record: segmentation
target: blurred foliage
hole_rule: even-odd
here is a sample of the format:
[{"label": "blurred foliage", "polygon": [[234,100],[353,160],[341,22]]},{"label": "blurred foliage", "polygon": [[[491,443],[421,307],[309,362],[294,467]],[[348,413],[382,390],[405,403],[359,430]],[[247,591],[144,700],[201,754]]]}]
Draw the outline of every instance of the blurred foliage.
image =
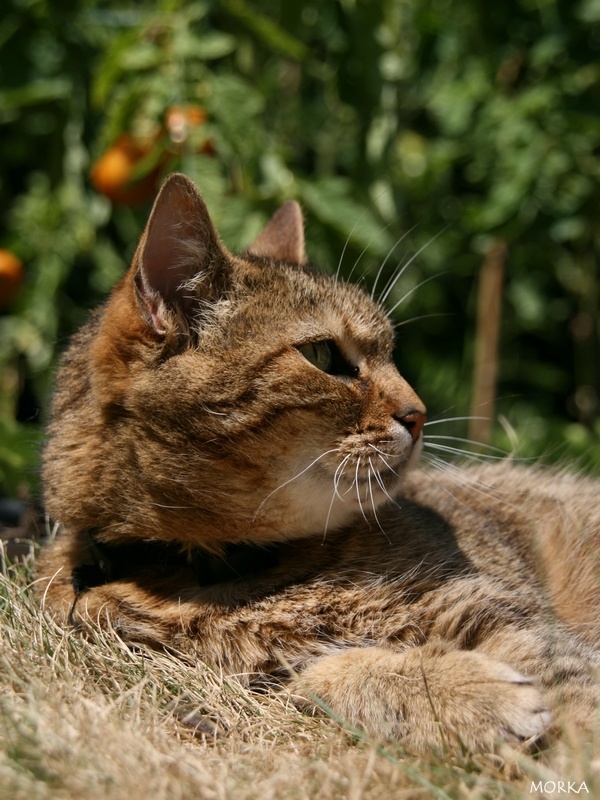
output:
[{"label": "blurred foliage", "polygon": [[[181,169],[198,182],[225,242],[233,249],[245,246],[282,200],[297,198],[306,210],[310,257],[325,269],[363,280],[393,307],[398,326],[398,364],[426,401],[433,419],[469,414],[477,275],[485,254],[498,238],[509,245],[501,338],[497,444],[513,449],[516,435],[519,455],[571,460],[600,472],[599,434],[600,346],[598,279],[600,173],[600,0],[513,0],[493,5],[468,0],[337,0],[290,3],[281,0],[163,0],[155,4],[77,0],[4,0],[0,32],[0,247],[13,251],[25,264],[26,278],[16,300],[0,314],[0,492],[23,492],[33,479],[53,365],[68,336],[124,271],[141,232],[158,179],[168,170]],[[132,175],[151,188],[145,201],[136,205],[113,202],[90,183],[91,168],[125,133],[141,144],[143,154]],[[198,123],[185,116],[189,109],[202,112]],[[184,120],[171,122],[176,109],[184,109]]]}]

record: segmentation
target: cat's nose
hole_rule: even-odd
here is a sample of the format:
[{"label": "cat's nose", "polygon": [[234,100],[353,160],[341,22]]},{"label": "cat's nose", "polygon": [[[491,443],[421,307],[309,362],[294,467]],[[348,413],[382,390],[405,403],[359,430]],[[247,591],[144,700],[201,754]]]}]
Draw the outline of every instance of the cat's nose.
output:
[{"label": "cat's nose", "polygon": [[409,433],[414,443],[416,443],[420,436],[427,418],[425,410],[416,409],[412,409],[406,413],[393,415],[394,417]]}]

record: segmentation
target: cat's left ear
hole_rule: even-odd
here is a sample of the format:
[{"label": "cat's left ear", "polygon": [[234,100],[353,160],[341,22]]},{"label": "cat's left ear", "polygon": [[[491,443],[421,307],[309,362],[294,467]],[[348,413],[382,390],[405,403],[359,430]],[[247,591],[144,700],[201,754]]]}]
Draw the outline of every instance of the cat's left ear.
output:
[{"label": "cat's left ear", "polygon": [[134,259],[135,285],[143,314],[158,334],[163,335],[187,317],[198,304],[198,300],[211,302],[219,292],[220,281],[224,278],[227,256],[210,218],[206,205],[194,183],[184,175],[176,173],[167,178],[157,197]]},{"label": "cat's left ear", "polygon": [[288,262],[294,264],[302,264],[306,262],[304,230],[302,210],[296,201],[288,201],[277,211],[260,234],[248,248],[247,253],[258,257]]}]

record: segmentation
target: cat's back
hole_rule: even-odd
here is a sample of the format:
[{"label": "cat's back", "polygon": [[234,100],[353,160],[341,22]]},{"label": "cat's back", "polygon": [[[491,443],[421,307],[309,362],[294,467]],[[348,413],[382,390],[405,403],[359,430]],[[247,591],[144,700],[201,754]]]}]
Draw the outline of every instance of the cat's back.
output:
[{"label": "cat's back", "polygon": [[[438,522],[433,542],[445,525],[450,532],[457,549],[482,573],[513,584],[532,596],[549,602],[557,616],[595,645],[600,637],[600,508],[598,502],[600,487],[599,480],[562,469],[524,466],[508,459],[504,462],[465,467],[450,466],[429,471],[417,470],[407,474],[402,495],[418,508],[427,508]],[[389,525],[400,534],[404,524],[401,509],[392,514]]]},{"label": "cat's back", "polygon": [[59,417],[67,412],[69,408],[76,409],[80,403],[85,401],[90,388],[90,349],[96,337],[103,311],[102,307],[92,312],[86,322],[71,338],[68,345],[61,358],[56,378],[52,406],[52,422],[56,423]]},{"label": "cat's back", "polygon": [[402,494],[408,499],[434,509],[468,540],[471,533],[475,535],[475,544],[487,532],[493,531],[499,526],[502,540],[511,540],[525,552],[537,541],[546,542],[550,531],[556,528],[569,529],[574,542],[597,536],[600,529],[600,508],[598,501],[600,483],[597,479],[563,468],[525,465],[508,458],[501,462],[464,465],[450,464],[433,469],[412,470],[405,477]]}]

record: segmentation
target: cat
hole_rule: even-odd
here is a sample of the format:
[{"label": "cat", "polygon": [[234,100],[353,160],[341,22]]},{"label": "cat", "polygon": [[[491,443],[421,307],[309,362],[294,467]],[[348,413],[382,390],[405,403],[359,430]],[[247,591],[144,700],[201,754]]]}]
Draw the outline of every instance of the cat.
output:
[{"label": "cat", "polygon": [[417,465],[426,418],[426,407],[393,365],[393,329],[383,310],[361,289],[318,272],[306,263],[302,213],[297,202],[285,203],[243,256],[232,255],[220,241],[198,188],[182,174],[172,174],[159,193],[129,271],[69,345],[58,373],[43,461],[44,505],[61,530],[38,560],[38,585],[45,605],[66,625],[110,625],[128,640],[187,652],[246,682],[269,675],[307,713],[326,708],[345,723],[381,740],[394,739],[413,754],[433,751],[492,752],[502,744],[538,748],[563,722],[591,735],[600,690],[593,674],[600,666],[600,591],[598,583],[599,481],[517,465],[508,459],[500,465],[429,471]]}]

